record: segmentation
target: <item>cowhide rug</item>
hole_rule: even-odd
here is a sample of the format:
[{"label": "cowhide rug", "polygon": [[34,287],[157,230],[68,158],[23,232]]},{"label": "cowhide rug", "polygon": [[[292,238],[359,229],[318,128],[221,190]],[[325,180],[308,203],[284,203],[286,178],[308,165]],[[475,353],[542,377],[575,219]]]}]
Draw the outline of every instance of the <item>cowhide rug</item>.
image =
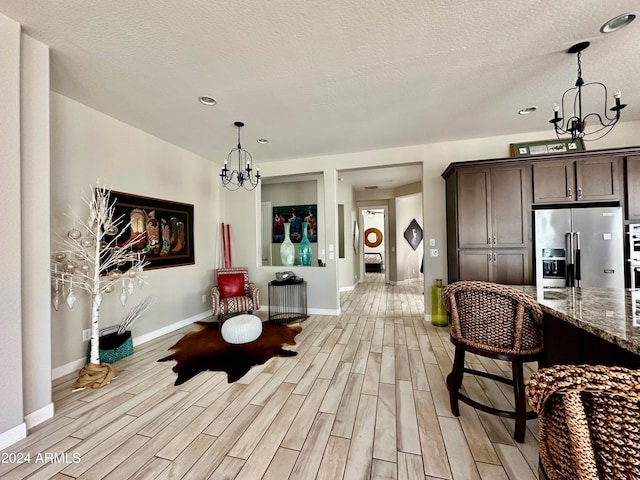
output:
[{"label": "cowhide rug", "polygon": [[285,357],[296,356],[298,352],[283,349],[282,345],[295,345],[295,336],[302,331],[302,327],[298,326],[277,325],[264,321],[262,335],[255,341],[245,344],[236,345],[227,343],[221,336],[219,324],[215,322],[194,322],[198,327],[197,331],[189,332],[168,350],[175,350],[172,354],[157,361],[161,362],[175,360],[176,364],[172,370],[178,374],[175,385],[181,385],[201,372],[206,371],[223,371],[227,373],[228,384],[240,379],[254,366],[263,364],[269,359],[276,356]]}]

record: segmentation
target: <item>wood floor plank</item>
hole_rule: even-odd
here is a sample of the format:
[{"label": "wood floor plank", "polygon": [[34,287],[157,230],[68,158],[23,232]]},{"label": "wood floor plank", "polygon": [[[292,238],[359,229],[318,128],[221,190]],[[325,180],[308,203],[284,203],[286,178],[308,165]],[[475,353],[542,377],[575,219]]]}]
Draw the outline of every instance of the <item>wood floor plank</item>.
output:
[{"label": "wood floor plank", "polygon": [[262,480],[279,480],[288,479],[298,457],[299,452],[297,451],[285,448],[279,448],[264,475]]},{"label": "wood floor plank", "polygon": [[337,436],[341,436],[347,438],[351,438],[353,427],[356,417],[364,376],[360,374],[350,373],[340,404],[336,413],[336,418],[333,429],[332,435]]},{"label": "wood floor plank", "polygon": [[396,421],[397,417],[396,406],[396,389],[394,385],[390,384],[380,384],[378,393],[374,439],[374,445],[373,458],[383,460],[396,464],[397,460],[397,428]]},{"label": "wood floor plank", "polygon": [[329,436],[325,450],[316,478],[316,480],[332,480],[343,479],[350,444],[350,440],[341,437]]},{"label": "wood floor plank", "polygon": [[397,476],[398,480],[413,480],[424,477],[424,472],[422,466],[422,460],[420,455],[414,455],[402,452],[398,452]]},{"label": "wood floor plank", "polygon": [[309,394],[305,397],[302,405],[299,411],[281,444],[284,447],[300,451],[312,426],[315,417],[330,385],[329,381],[325,379],[318,379]]},{"label": "wood floor plank", "polygon": [[428,392],[420,391],[415,391],[415,398],[422,456],[424,472],[427,476],[431,476],[443,479],[451,479],[452,477],[444,441],[432,396]]},{"label": "wood floor plank", "polygon": [[409,381],[399,380],[396,385],[397,430],[398,446],[398,450],[406,453],[421,454],[416,408],[414,394],[411,382]]},{"label": "wood floor plank", "polygon": [[388,461],[379,460],[374,458],[372,463],[372,467],[371,480],[397,480],[397,467],[396,463],[386,462]]},{"label": "wood floor plank", "polygon": [[321,463],[324,451],[329,438],[335,417],[334,415],[323,413],[318,413],[301,450],[293,470],[289,476],[289,480],[305,480],[315,478]]},{"label": "wood floor plank", "polygon": [[374,433],[377,403],[376,397],[369,395],[361,395],[348,454],[345,469],[344,478],[352,480],[363,479],[361,480],[369,479],[370,476],[373,453]]}]

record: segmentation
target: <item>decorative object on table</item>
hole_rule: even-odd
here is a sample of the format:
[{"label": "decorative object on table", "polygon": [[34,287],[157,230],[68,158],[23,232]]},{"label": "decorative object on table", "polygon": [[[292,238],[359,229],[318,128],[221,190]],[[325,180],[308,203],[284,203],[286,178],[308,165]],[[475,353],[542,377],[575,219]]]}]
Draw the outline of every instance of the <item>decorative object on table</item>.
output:
[{"label": "decorative object on table", "polygon": [[263,364],[272,357],[285,357],[296,356],[298,352],[283,349],[282,345],[295,345],[295,338],[303,329],[299,326],[287,326],[262,323],[262,332],[256,340],[250,343],[233,345],[223,339],[221,331],[216,322],[195,322],[199,330],[188,333],[169,349],[175,352],[157,361],[162,362],[176,360],[176,365],[171,369],[178,375],[174,385],[181,385],[201,372],[208,371],[222,371],[226,373],[228,383],[235,382],[244,376],[254,366]]},{"label": "decorative object on table", "polygon": [[299,279],[295,274],[294,272],[290,271],[286,271],[284,272],[276,272],[275,276],[277,281],[282,283],[287,282],[292,283],[296,283],[297,281],[301,281],[304,279]]},{"label": "decorative object on table", "polygon": [[57,310],[62,297],[71,309],[76,301],[75,289],[87,291],[91,297],[91,333],[88,364],[79,371],[75,389],[99,388],[109,383],[117,375],[111,364],[100,362],[99,347],[100,330],[99,325],[99,310],[102,302],[103,294],[113,292],[117,284],[122,284],[120,299],[123,306],[136,287],[140,288],[144,285],[143,268],[147,265],[143,253],[133,251],[143,237],[142,233],[131,235],[129,231],[130,222],[122,229],[123,216],[117,217],[115,203],[111,196],[112,192],[98,183],[95,189],[91,188],[91,195],[84,195],[83,200],[89,208],[88,220],[82,220],[79,215],[75,215],[77,226],[68,231],[67,236],[59,239],[58,245],[53,257],[52,273],[53,295],[53,306]]},{"label": "decorative object on table", "polygon": [[[273,218],[272,243],[282,243],[287,237],[294,243],[300,243],[303,237],[302,232],[302,222],[307,222],[307,234],[308,240],[312,243],[317,243],[317,222],[316,217],[317,205],[297,205],[293,206],[279,206],[273,207]],[[288,222],[290,229],[289,235],[283,234],[283,228]]]},{"label": "decorative object on table", "polygon": [[[517,288],[485,281],[459,281],[445,287],[442,297],[451,319],[450,341],[455,345],[453,368],[446,380],[450,398],[451,410],[455,417],[460,415],[459,400],[487,413],[515,420],[514,440],[519,443],[523,443],[526,429],[526,421],[537,417],[534,411],[527,411],[524,387],[524,374],[523,363],[540,361],[543,348],[543,334],[542,311],[539,305],[533,298]],[[464,374],[479,376],[504,383],[513,387],[515,409],[510,411],[502,410],[475,400],[462,393]],[[492,373],[465,367],[465,356],[466,352],[485,357],[510,362],[512,373],[509,378]]]},{"label": "decorative object on table", "polygon": [[[255,189],[259,182],[261,176],[258,167],[254,175],[253,170],[253,162],[251,154],[241,146],[240,137],[240,129],[244,126],[243,122],[237,121],[233,123],[238,128],[238,138],[237,147],[231,149],[224,163],[220,176],[222,181],[222,185],[229,190],[236,190],[243,188],[247,190],[251,190]],[[229,169],[233,161],[235,156],[237,156],[237,169]]]},{"label": "decorative object on table", "polygon": [[222,319],[223,315],[246,312],[250,313],[260,308],[259,288],[249,280],[248,268],[244,267],[236,267],[234,268],[220,268],[215,271],[216,280],[217,284],[211,288],[212,302],[212,314],[218,316],[218,320]]},{"label": "decorative object on table", "polygon": [[[114,200],[114,217],[119,218],[129,219],[129,223],[123,228],[123,236],[119,244],[128,242],[132,243],[130,248],[132,252],[144,254],[148,264],[145,269],[153,269],[194,264],[194,205],[112,191],[112,196]],[[136,242],[130,242],[132,238],[137,238]]]},{"label": "decorative object on table", "polygon": [[262,331],[262,322],[259,317],[249,314],[242,314],[231,317],[224,322],[221,327],[221,335],[226,342],[232,344],[245,344],[255,341],[260,335]]},{"label": "decorative object on table", "polygon": [[367,228],[364,233],[364,241],[366,246],[372,248],[378,247],[383,241],[383,234],[379,229],[371,227],[373,228]]},{"label": "decorative object on table", "polygon": [[[611,131],[620,118],[620,111],[627,106],[620,101],[621,95],[620,90],[614,90],[613,97],[615,104],[608,110],[613,112],[611,118],[607,112],[608,92],[606,86],[600,82],[593,82],[585,83],[582,77],[581,64],[581,54],[591,43],[586,41],[574,45],[566,52],[570,54],[577,54],[577,78],[575,86],[565,91],[562,97],[561,106],[554,104],[554,117],[549,122],[553,124],[557,135],[569,135],[573,141],[579,138],[583,138],[588,135],[597,135],[593,138],[589,138],[585,140],[598,140]],[[595,102],[595,99],[583,99],[584,90],[588,87],[592,87],[588,90],[597,94],[599,90],[602,100],[602,110],[598,112],[584,113],[582,109],[584,104]]]},{"label": "decorative object on table", "polygon": [[311,244],[308,239],[307,228],[307,222],[302,222],[302,239],[298,246],[298,264],[304,266],[310,266],[312,263],[312,248]]},{"label": "decorative object on table", "polygon": [[223,251],[224,268],[233,268],[232,259],[230,237],[230,224],[221,223],[221,231]]},{"label": "decorative object on table", "polygon": [[545,474],[543,478],[584,480],[599,479],[628,479],[640,477],[638,462],[640,455],[640,445],[637,433],[640,429],[640,374],[638,370],[615,366],[593,365],[560,365],[535,370],[527,382],[526,391],[529,403],[538,414],[538,443],[541,464]]},{"label": "decorative object on table", "polygon": [[431,287],[431,323],[435,326],[448,326],[448,320],[447,311],[442,300],[442,294],[443,288],[442,279],[435,279],[434,283]]},{"label": "decorative object on table", "polygon": [[290,238],[290,224],[285,222],[284,227],[284,239],[280,247],[280,253],[281,261],[283,265],[290,266],[294,265],[295,261],[295,247]]},{"label": "decorative object on table", "polygon": [[268,321],[281,324],[296,322],[302,322],[308,318],[307,311],[307,283],[301,278],[298,277],[294,280],[290,280],[282,282],[272,280],[269,284],[269,312]]},{"label": "decorative object on table", "polygon": [[575,140],[567,139],[555,139],[540,141],[517,143],[510,144],[510,156],[515,158],[520,157],[526,157],[540,155],[546,155],[560,153],[585,151],[583,139],[579,138]]},{"label": "decorative object on table", "polygon": [[414,217],[404,232],[404,237],[411,246],[413,250],[416,250],[423,238],[423,231],[421,227],[418,223]]}]

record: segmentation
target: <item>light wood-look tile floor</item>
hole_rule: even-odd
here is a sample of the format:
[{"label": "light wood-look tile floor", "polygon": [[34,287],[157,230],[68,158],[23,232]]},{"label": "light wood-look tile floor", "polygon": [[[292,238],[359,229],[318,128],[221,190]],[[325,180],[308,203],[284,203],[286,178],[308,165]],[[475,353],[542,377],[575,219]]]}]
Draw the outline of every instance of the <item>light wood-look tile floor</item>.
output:
[{"label": "light wood-look tile floor", "polygon": [[[461,405],[461,417],[455,418],[450,411],[445,379],[451,368],[452,351],[447,328],[432,327],[423,320],[423,284],[384,285],[382,274],[367,274],[365,282],[341,296],[342,314],[338,316],[310,316],[297,338],[297,357],[271,359],[264,365],[253,369],[237,383],[228,384],[223,373],[205,372],[177,388],[174,384],[173,362],[157,363],[171,345],[193,327],[188,327],[138,347],[133,355],[116,363],[119,375],[108,387],[72,393],[75,374],[55,381],[53,391],[56,416],[31,430],[27,438],[0,453],[0,479],[229,479],[244,480],[327,479],[331,480],[384,479],[410,480],[445,479],[536,479],[538,456],[535,421],[529,421],[525,442],[519,445],[512,439],[513,423]],[[464,380],[467,391],[499,407],[510,406],[512,393],[507,386],[488,380]],[[470,359],[475,367],[502,372],[508,366],[476,357]],[[30,453],[30,463],[16,463]]]}]

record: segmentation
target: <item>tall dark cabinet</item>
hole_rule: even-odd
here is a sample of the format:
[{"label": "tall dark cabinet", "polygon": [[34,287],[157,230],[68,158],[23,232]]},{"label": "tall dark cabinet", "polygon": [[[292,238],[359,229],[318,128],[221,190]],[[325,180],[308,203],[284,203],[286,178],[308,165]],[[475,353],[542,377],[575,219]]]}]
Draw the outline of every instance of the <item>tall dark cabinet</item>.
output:
[{"label": "tall dark cabinet", "polygon": [[530,283],[531,277],[530,252],[530,228],[531,180],[530,165],[514,165],[483,167],[455,167],[446,178],[447,190],[448,252],[456,252],[455,258],[449,253],[449,282],[461,279],[473,279],[515,284]]}]

